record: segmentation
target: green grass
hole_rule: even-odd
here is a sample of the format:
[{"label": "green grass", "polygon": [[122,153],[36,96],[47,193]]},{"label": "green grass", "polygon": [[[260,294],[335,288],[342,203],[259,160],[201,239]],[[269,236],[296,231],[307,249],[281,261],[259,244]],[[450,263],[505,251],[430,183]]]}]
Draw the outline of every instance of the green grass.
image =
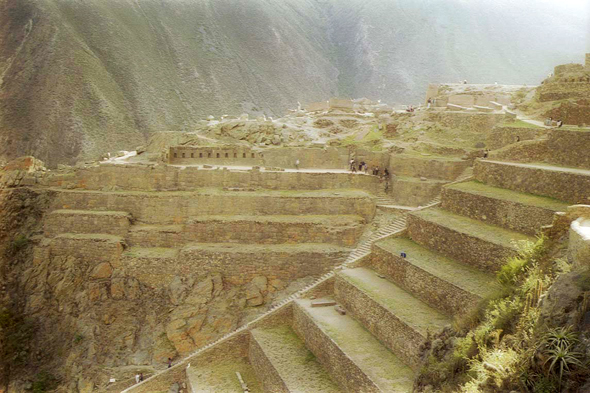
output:
[{"label": "green grass", "polygon": [[471,236],[480,238],[486,241],[494,243],[510,249],[518,249],[514,242],[531,241],[535,239],[531,237],[520,233],[483,223],[480,221],[469,218],[448,212],[444,210],[433,208],[435,209],[427,209],[417,212],[411,214],[458,232]]},{"label": "green grass", "polygon": [[484,297],[494,292],[494,276],[480,271],[464,264],[456,262],[451,259],[430,250],[418,244],[411,239],[398,237],[384,240],[377,242],[376,246],[395,255],[399,255],[402,252],[406,252],[408,262],[417,267],[435,276],[451,283],[474,294]]},{"label": "green grass", "polygon": [[470,181],[446,186],[451,189],[482,195],[493,198],[519,203],[526,205],[535,206],[557,211],[566,211],[568,204],[554,198],[519,192],[508,190],[501,188],[489,186],[478,181]]}]

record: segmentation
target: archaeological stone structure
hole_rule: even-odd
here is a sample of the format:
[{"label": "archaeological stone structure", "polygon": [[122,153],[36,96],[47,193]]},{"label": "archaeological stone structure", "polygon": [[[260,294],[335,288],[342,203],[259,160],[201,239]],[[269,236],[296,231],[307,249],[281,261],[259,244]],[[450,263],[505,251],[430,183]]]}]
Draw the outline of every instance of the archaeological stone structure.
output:
[{"label": "archaeological stone structure", "polygon": [[[538,102],[561,100],[563,86],[574,83],[567,92],[580,108],[586,81],[562,79],[588,72],[588,54],[585,66],[565,65],[536,89],[520,86],[431,84],[426,95],[432,105],[413,112],[365,113],[366,108],[383,108],[379,102],[332,99],[295,110],[283,120],[208,119],[198,131],[184,135],[165,133],[155,135],[146,147],[95,162],[49,170],[31,156],[8,163],[0,173],[0,195],[27,195],[40,203],[26,247],[30,247],[30,261],[22,265],[25,313],[60,323],[58,350],[70,355],[58,366],[70,370],[71,391],[146,392],[411,392],[424,363],[424,344],[498,290],[496,275],[507,261],[541,234],[555,240],[568,234],[567,255],[573,266],[590,265],[590,128],[543,125],[512,108],[526,95]],[[141,371],[147,378],[138,384],[134,376]],[[18,200],[19,210],[31,204]]]}]

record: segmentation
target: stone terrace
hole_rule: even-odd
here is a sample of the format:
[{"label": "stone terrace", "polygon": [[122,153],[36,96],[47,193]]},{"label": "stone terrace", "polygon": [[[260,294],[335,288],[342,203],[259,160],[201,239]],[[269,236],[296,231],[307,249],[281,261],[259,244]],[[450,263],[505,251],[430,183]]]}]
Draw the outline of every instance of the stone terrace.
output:
[{"label": "stone terrace", "polygon": [[[548,156],[544,165],[486,160],[477,160],[473,180],[444,186],[441,205],[408,213],[407,230],[374,242],[371,255],[336,271],[333,277],[323,282],[321,289],[311,291],[276,311],[280,317],[272,312],[255,324],[197,356],[195,360],[238,341],[250,349],[246,360],[254,366],[253,385],[260,383],[264,391],[310,391],[411,392],[414,374],[421,364],[419,349],[429,332],[437,331],[450,324],[452,318],[467,311],[495,290],[495,273],[506,259],[518,252],[517,242],[534,241],[534,236],[542,227],[552,223],[556,212],[564,211],[569,204],[587,201],[590,191],[590,170],[558,166],[561,160]],[[186,378],[179,364],[174,375],[165,373],[130,390],[134,392],[146,392],[165,387],[171,381]],[[584,154],[585,146],[581,145],[571,154]]]}]

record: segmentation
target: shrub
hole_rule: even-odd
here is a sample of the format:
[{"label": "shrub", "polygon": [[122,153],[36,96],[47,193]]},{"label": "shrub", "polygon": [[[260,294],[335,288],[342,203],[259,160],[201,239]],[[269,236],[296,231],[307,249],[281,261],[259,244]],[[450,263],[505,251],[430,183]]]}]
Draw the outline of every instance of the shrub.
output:
[{"label": "shrub", "polygon": [[36,375],[32,385],[32,391],[35,393],[39,393],[46,392],[54,390],[58,387],[59,381],[57,377],[50,373],[46,371],[42,371]]}]

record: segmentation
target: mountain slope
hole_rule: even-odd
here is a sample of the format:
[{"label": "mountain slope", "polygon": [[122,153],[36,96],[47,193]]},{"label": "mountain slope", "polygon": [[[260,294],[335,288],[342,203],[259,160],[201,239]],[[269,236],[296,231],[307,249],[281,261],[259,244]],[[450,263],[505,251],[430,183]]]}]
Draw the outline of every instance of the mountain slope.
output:
[{"label": "mountain slope", "polygon": [[562,3],[558,8],[549,2],[526,0],[520,3],[449,0],[103,0],[0,0],[0,159],[30,154],[54,165],[142,144],[151,132],[168,129],[189,131],[203,116],[248,112],[279,116],[298,102],[320,101],[334,95],[380,99],[390,102],[414,102],[421,97],[428,82],[467,79],[474,82],[537,83],[555,64],[578,60],[585,48],[589,17]]}]

